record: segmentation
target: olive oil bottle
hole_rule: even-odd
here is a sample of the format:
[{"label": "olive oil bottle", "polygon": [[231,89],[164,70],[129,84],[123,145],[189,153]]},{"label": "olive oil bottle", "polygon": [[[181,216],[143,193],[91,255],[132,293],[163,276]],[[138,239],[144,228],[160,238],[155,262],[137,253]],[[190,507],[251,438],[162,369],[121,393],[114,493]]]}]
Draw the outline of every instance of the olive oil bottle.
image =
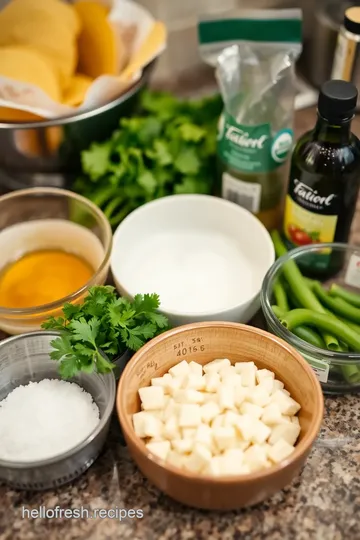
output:
[{"label": "olive oil bottle", "polygon": [[[356,206],[360,182],[360,153],[359,140],[351,131],[351,124],[356,106],[358,93],[356,88],[352,83],[340,80],[330,80],[323,85],[320,92],[318,104],[318,118],[315,128],[301,137],[297,143],[293,152],[283,226],[283,232],[289,249],[299,246],[327,242],[347,242]],[[342,261],[329,250],[307,256],[302,265],[302,270],[309,275],[326,277],[335,274],[342,266]]]}]

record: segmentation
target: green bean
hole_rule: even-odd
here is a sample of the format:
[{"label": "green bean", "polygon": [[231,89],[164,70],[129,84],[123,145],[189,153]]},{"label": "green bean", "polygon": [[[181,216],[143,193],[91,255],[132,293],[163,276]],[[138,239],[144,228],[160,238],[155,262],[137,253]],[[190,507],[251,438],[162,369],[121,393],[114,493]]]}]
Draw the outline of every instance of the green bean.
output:
[{"label": "green bean", "polygon": [[299,326],[313,326],[324,331],[329,332],[348,345],[355,351],[360,352],[360,335],[345,324],[334,317],[330,317],[326,314],[312,311],[308,309],[296,309],[289,312],[282,317],[280,321],[288,330],[293,331],[293,329]]},{"label": "green bean", "polygon": [[[322,313],[325,312],[324,308],[306,282],[295,262],[289,259],[283,266],[283,274],[289,285],[295,297],[302,307]],[[273,231],[271,234],[276,254],[279,257],[287,253],[287,250],[282,240],[278,231]],[[327,348],[333,350],[339,350],[339,345],[337,339],[330,334],[324,331],[323,336]]]},{"label": "green bean", "polygon": [[327,309],[326,308],[326,313],[332,317],[337,319],[348,325],[351,329],[360,334],[360,325],[358,325],[337,314],[335,315],[331,310]]},{"label": "green bean", "polygon": [[280,280],[281,279],[277,279],[273,287],[273,291],[277,306],[281,309],[286,312],[289,310],[289,306],[286,293],[284,288]]},{"label": "green bean", "polygon": [[360,308],[360,295],[356,293],[349,291],[335,283],[333,283],[330,288],[329,292],[331,296],[337,297],[342,299],[352,305],[356,307]]},{"label": "green bean", "polygon": [[[304,341],[308,342],[310,344],[320,348],[325,348],[325,343],[319,334],[315,331],[310,328],[304,326],[300,326],[293,329],[292,333]],[[285,315],[284,311],[277,306],[273,304],[272,308],[277,318],[280,319]]]},{"label": "green bean", "polygon": [[360,323],[360,310],[347,302],[341,298],[337,297],[331,297],[323,288],[318,282],[313,285],[313,290],[319,300],[334,312],[356,323]]},{"label": "green bean", "polygon": [[347,365],[341,366],[341,371],[346,381],[352,384],[354,384],[360,382],[360,372],[358,366],[353,364],[351,364]]}]

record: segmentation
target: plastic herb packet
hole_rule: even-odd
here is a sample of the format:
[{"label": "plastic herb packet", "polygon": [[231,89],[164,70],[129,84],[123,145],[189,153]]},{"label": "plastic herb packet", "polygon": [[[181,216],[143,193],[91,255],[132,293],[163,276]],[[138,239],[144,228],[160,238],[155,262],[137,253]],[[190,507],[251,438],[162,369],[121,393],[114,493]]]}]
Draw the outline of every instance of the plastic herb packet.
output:
[{"label": "plastic herb packet", "polygon": [[302,15],[299,9],[242,11],[235,17],[226,19],[214,18],[200,20],[198,27],[200,53],[205,62],[216,67],[216,75],[224,103],[224,110],[219,122],[218,137],[218,154],[219,174],[218,191],[222,196],[246,208],[258,216],[267,228],[272,229],[278,225],[287,173],[286,163],[293,144],[293,117],[296,88],[294,65],[301,51]]}]

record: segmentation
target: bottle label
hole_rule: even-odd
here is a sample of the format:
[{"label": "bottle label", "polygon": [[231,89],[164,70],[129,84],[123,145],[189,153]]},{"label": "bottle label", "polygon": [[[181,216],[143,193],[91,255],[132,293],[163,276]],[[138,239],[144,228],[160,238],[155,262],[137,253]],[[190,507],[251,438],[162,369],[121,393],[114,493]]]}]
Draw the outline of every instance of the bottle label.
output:
[{"label": "bottle label", "polygon": [[282,130],[273,135],[272,134],[270,123],[249,126],[238,123],[226,110],[220,118],[218,132],[218,152],[222,162],[228,165],[232,169],[236,171],[250,173],[268,172],[273,170],[282,165],[286,160],[292,147],[293,139],[293,134],[292,130]]},{"label": "bottle label", "polygon": [[234,177],[227,173],[223,173],[222,178],[222,197],[239,205],[253,213],[258,213],[260,209],[261,195],[261,185],[257,183],[247,182]]},{"label": "bottle label", "polygon": [[[286,198],[284,220],[284,233],[290,248],[300,246],[334,241],[338,218],[337,208],[338,206],[338,195],[333,193],[327,194],[322,194],[302,182],[296,178],[290,180],[289,193]],[[321,254],[317,253],[307,258],[306,263],[314,268],[321,269],[326,269],[329,262],[330,249],[323,250]]]}]

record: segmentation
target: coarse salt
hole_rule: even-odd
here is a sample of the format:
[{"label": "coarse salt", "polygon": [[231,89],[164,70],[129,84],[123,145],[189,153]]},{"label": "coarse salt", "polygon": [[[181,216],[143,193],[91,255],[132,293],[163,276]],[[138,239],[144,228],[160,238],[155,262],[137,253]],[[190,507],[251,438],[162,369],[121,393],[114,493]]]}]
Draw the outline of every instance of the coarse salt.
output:
[{"label": "coarse salt", "polygon": [[45,379],[39,382],[30,382],[26,385],[22,385],[14,389],[0,404],[0,459],[26,462],[50,458],[70,450],[87,438],[100,422],[99,410],[91,395],[75,383],[54,379]]}]

